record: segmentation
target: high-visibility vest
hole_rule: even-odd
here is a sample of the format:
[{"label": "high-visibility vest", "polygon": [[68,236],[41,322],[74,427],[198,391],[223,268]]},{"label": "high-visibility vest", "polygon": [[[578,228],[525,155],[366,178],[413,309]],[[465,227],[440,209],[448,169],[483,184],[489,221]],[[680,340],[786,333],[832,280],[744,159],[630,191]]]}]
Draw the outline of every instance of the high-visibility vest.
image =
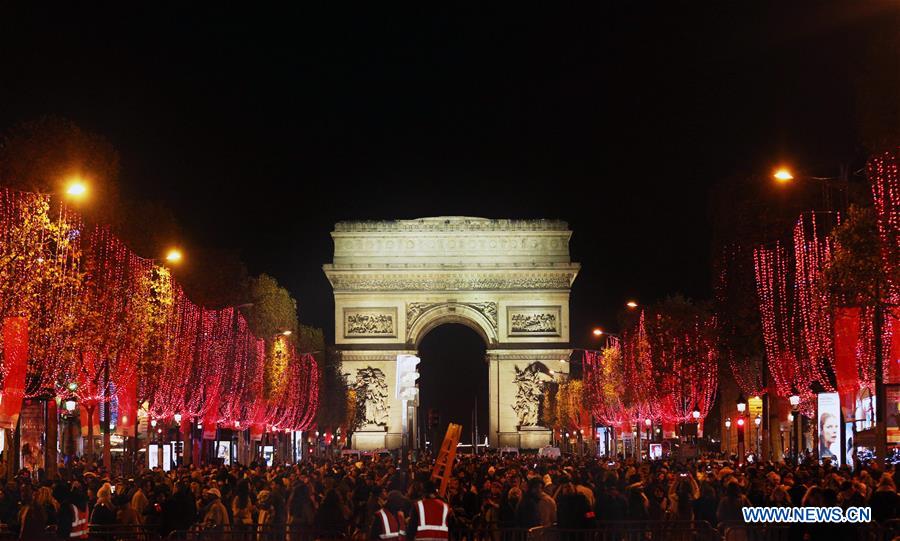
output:
[{"label": "high-visibility vest", "polygon": [[449,511],[449,506],[444,502],[435,498],[426,498],[417,502],[418,520],[417,530],[415,536],[416,541],[435,540],[443,541],[448,539],[449,533],[447,522]]},{"label": "high-visibility vest", "polygon": [[72,505],[73,511],[73,520],[70,534],[70,538],[76,538],[87,539],[89,532],[88,510],[80,511],[74,504]]},{"label": "high-visibility vest", "polygon": [[382,533],[378,535],[380,539],[389,539],[401,541],[405,541],[405,525],[402,516],[386,512],[383,508],[377,512],[377,517],[380,518],[382,526]]}]

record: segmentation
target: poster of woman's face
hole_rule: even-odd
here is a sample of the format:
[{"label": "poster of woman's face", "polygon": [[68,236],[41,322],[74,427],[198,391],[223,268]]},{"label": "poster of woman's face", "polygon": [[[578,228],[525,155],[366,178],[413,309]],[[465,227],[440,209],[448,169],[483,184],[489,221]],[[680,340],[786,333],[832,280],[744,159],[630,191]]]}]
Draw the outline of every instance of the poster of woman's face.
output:
[{"label": "poster of woman's face", "polygon": [[829,458],[834,465],[839,466],[841,462],[840,425],[840,412],[839,395],[835,393],[823,393],[818,395],[818,430],[819,438],[818,452],[820,461],[825,458]]}]

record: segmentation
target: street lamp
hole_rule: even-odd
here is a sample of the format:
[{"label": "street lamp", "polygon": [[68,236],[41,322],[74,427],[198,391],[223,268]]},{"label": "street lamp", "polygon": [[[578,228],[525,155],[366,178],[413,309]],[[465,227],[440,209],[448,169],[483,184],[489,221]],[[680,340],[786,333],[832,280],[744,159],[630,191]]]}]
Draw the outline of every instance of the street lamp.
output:
[{"label": "street lamp", "polygon": [[181,250],[177,248],[172,248],[166,253],[165,260],[169,263],[176,264],[181,262],[183,258],[183,254]]},{"label": "street lamp", "polygon": [[756,425],[757,437],[757,454],[761,453],[761,426],[762,418],[758,413],[754,420],[754,424]]},{"label": "street lamp", "polygon": [[630,309],[635,309],[639,306],[637,302],[633,300],[630,300],[624,305]]},{"label": "street lamp", "polygon": [[85,197],[88,191],[88,185],[79,177],[72,177],[67,183],[65,189],[65,195],[71,199],[79,200]]},{"label": "street lamp", "polygon": [[747,401],[743,394],[741,393],[738,398],[736,403],[737,411],[742,414],[745,412],[747,405]]},{"label": "street lamp", "polygon": [[731,417],[727,417],[725,421],[725,426],[726,430],[725,435],[725,443],[726,453],[728,453],[730,449],[729,445],[730,433],[730,429],[732,425]]},{"label": "street lamp", "polygon": [[780,183],[787,183],[794,180],[794,176],[787,167],[780,167],[772,175],[775,180]]},{"label": "street lamp", "polygon": [[798,465],[800,462],[800,450],[802,446],[801,417],[800,415],[794,413],[799,411],[799,406],[801,399],[796,388],[795,387],[791,389],[791,394],[789,397],[789,402],[792,408],[792,411],[789,415],[789,419],[793,424],[793,428],[795,432],[796,436],[795,444],[796,462]]},{"label": "street lamp", "polygon": [[181,439],[180,441],[182,415],[179,413],[175,413],[173,417],[176,424],[176,439],[175,460],[176,466],[181,466]]}]

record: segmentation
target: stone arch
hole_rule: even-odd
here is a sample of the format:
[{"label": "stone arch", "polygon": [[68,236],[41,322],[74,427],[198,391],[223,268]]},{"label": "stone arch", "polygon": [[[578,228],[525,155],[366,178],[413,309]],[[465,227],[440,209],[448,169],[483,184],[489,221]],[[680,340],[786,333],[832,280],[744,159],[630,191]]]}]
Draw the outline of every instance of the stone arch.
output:
[{"label": "stone arch", "polygon": [[495,345],[499,342],[495,325],[488,318],[485,314],[475,308],[464,304],[450,303],[442,303],[426,308],[418,315],[408,328],[407,345],[417,350],[421,341],[428,332],[441,325],[449,323],[457,323],[468,327],[475,331],[484,341],[488,349]]},{"label": "stone arch", "polygon": [[334,261],[322,267],[334,291],[335,339],[343,370],[381,374],[388,389],[386,426],[371,427],[353,433],[353,446],[360,449],[399,448],[407,434],[407,420],[417,412],[395,394],[397,360],[400,355],[415,355],[424,337],[433,329],[448,322],[472,328],[485,342],[489,392],[489,435],[491,446],[537,448],[549,442],[550,434],[546,427],[519,423],[515,409],[519,387],[527,382],[516,382],[516,372],[538,361],[562,376],[568,372],[569,342],[569,295],[580,265],[570,260],[568,245],[572,233],[565,222],[553,220],[516,220],[445,216],[410,220],[367,222],[339,222],[331,234],[334,242]]}]

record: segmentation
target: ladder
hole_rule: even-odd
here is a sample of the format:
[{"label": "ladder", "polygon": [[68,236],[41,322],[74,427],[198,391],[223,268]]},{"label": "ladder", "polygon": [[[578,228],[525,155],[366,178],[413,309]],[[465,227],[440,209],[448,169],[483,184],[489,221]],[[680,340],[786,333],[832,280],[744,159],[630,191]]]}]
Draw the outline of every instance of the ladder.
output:
[{"label": "ladder", "polygon": [[439,495],[443,497],[445,495],[449,480],[452,474],[452,469],[456,454],[457,449],[457,445],[460,439],[462,426],[458,424],[450,423],[433,468],[431,478],[436,484],[439,480]]}]

